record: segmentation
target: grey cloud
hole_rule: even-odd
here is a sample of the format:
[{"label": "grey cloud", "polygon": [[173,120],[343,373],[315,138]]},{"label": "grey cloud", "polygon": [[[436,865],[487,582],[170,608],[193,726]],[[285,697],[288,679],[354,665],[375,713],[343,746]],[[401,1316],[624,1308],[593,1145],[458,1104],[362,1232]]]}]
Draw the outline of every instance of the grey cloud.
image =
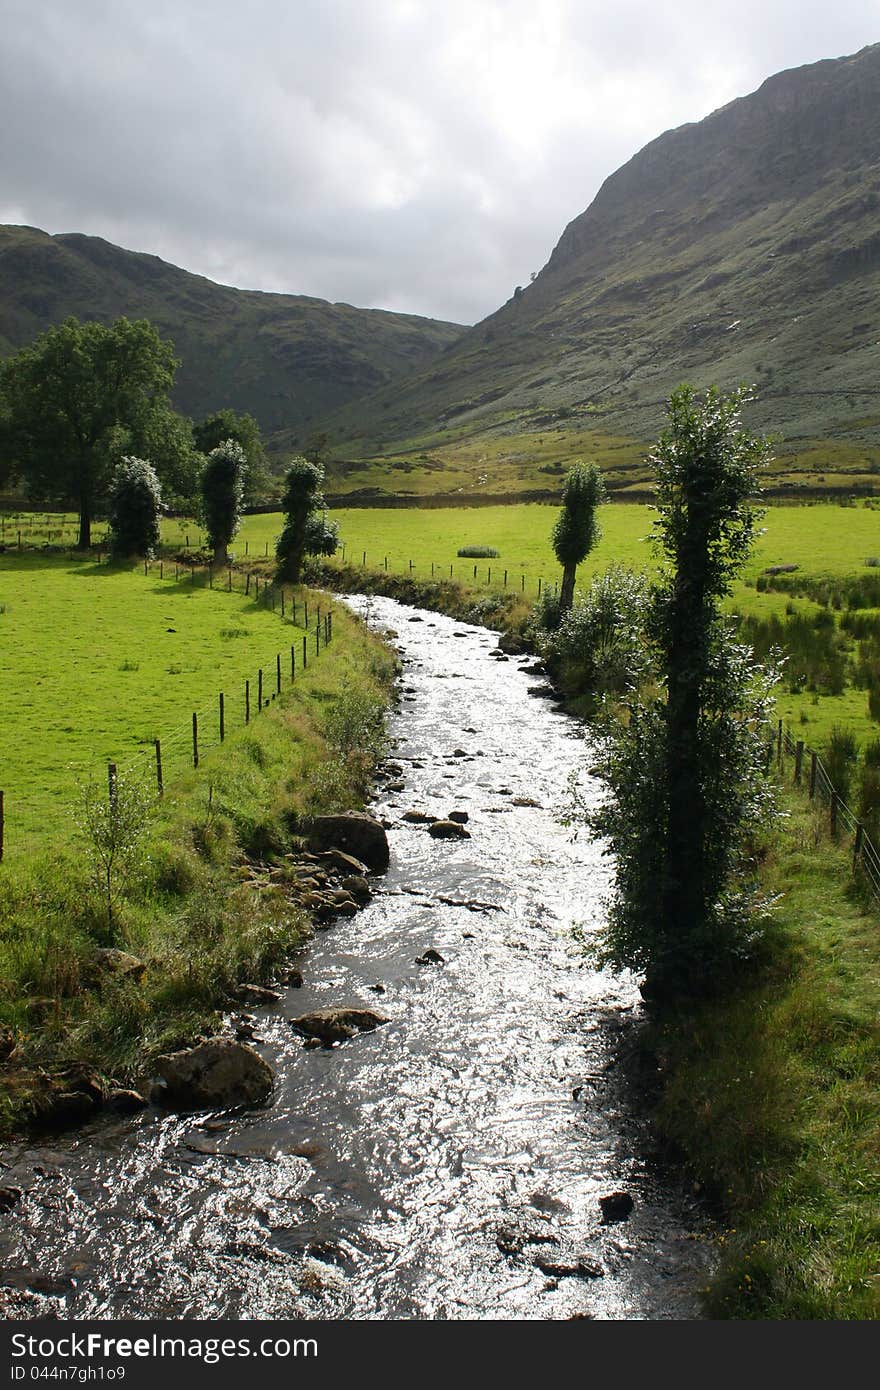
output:
[{"label": "grey cloud", "polygon": [[699,118],[782,68],[857,49],[875,38],[876,4],[844,0],[834,8],[809,1],[743,0],[734,10],[717,0],[658,8],[638,0],[543,0],[300,0],[291,4],[153,0],[150,6],[128,0],[4,1],[4,36],[0,53],[0,219],[105,236],[226,282],[471,321],[491,312],[545,262],[565,224],[588,204],[605,176],[664,128]]}]

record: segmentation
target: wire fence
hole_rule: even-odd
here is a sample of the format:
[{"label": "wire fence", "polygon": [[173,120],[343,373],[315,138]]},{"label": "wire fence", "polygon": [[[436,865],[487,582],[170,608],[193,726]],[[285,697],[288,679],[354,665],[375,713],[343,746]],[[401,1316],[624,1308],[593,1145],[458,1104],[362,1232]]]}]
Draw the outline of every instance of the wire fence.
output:
[{"label": "wire fence", "polygon": [[876,902],[880,903],[880,855],[865,826],[837,790],[820,755],[801,740],[795,740],[780,718],[777,725],[776,742],[776,761],[781,774],[787,768],[786,758],[793,759],[793,779],[795,784],[805,790],[811,801],[820,801],[827,807],[829,832],[837,840],[851,837],[853,873],[864,881]]},{"label": "wire fence", "polygon": [[[266,665],[241,678],[236,689],[218,691],[190,715],[186,723],[146,743],[124,761],[110,761],[105,765],[108,795],[112,803],[121,780],[135,781],[159,797],[185,769],[197,769],[208,751],[221,745],[229,735],[243,728],[281,697],[309,668],[333,639],[333,609],[307,590],[298,590],[228,568],[219,573],[211,567],[187,566],[175,561],[144,561],[144,573],[172,581],[200,584],[246,595],[279,615],[284,624],[285,646],[276,649]],[[0,863],[8,846],[11,810],[14,818],[15,792],[0,787]],[[90,772],[80,768],[79,779],[94,785],[96,762]]]}]

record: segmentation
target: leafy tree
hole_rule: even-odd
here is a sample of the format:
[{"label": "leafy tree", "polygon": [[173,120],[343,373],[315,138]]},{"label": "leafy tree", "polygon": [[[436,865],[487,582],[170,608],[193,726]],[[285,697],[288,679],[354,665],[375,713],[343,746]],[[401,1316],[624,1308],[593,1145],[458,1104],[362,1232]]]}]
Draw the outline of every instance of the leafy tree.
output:
[{"label": "leafy tree", "polygon": [[333,555],[338,546],[338,531],[335,523],[327,522],[323,514],[325,504],[322,489],[324,475],[322,467],[300,456],[292,460],[285,477],[285,488],[281,504],[286,517],[276,548],[277,567],[276,574],[279,582],[300,583],[303,562],[306,555]]},{"label": "leafy tree", "polygon": [[684,992],[701,993],[715,988],[733,962],[748,953],[753,933],[745,888],[734,881],[744,867],[747,835],[768,813],[770,793],[765,773],[768,700],[775,673],[756,666],[749,648],[735,643],[718,610],[752,545],[756,514],[751,500],[769,447],[740,428],[739,411],[746,394],[721,395],[715,387],[699,400],[690,386],[681,386],[668,403],[669,424],[650,459],[656,468],[659,516],[654,533],[668,564],[654,593],[647,634],[666,693],[653,700],[633,700],[627,721],[608,735],[605,770],[614,798],[589,820],[610,841],[619,869],[606,940],[607,958],[616,965],[647,971],[645,993],[660,998]]},{"label": "leafy tree", "polygon": [[271,483],[268,471],[266,455],[259,424],[249,413],[239,414],[229,408],[225,408],[206,417],[192,427],[192,434],[196,449],[205,456],[226,441],[231,439],[241,446],[246,458],[244,499],[249,503],[256,501],[265,494]]},{"label": "leafy tree", "polygon": [[106,910],[108,936],[112,941],[115,928],[115,905],[126,884],[127,877],[136,865],[140,856],[151,804],[150,796],[139,783],[121,772],[110,785],[110,789],[91,783],[81,789],[78,811],[80,829],[86,839],[91,861],[93,881],[103,897]]},{"label": "leafy tree", "polygon": [[308,461],[324,469],[326,465],[329,451],[330,436],[328,432],[316,430],[310,434],[303,448],[303,456]]},{"label": "leafy tree", "polygon": [[594,546],[600,534],[596,512],[605,495],[602,478],[596,464],[577,463],[567,474],[562,490],[562,510],[553,529],[552,540],[557,559],[564,569],[559,599],[559,613],[562,617],[570,610],[573,600],[576,569]]},{"label": "leafy tree", "polygon": [[111,552],[118,558],[152,555],[158,546],[160,537],[159,519],[161,507],[161,488],[156,472],[150,463],[140,458],[127,456],[121,459],[113,475],[109,495],[109,515],[111,531]]},{"label": "leafy tree", "polygon": [[212,562],[219,567],[229,564],[228,546],[240,527],[243,501],[246,457],[240,445],[234,439],[228,439],[211,451],[201,476],[202,515],[208,535],[208,542],[214,553]]},{"label": "leafy tree", "polygon": [[132,452],[136,451],[152,461],[161,486],[164,500],[170,509],[192,513],[197,509],[200,492],[199,479],[206,459],[194,446],[191,422],[184,416],[161,404],[151,413],[144,427],[132,441]]},{"label": "leafy tree", "polygon": [[121,430],[142,431],[155,409],[166,405],[176,366],[171,342],[161,339],[151,323],[121,318],[108,327],[94,322],[82,323],[71,317],[8,360],[0,367],[0,394],[3,398],[8,455],[34,496],[62,496],[74,498],[79,512],[79,548],[90,546],[91,520],[104,500],[114,459],[118,457]]}]

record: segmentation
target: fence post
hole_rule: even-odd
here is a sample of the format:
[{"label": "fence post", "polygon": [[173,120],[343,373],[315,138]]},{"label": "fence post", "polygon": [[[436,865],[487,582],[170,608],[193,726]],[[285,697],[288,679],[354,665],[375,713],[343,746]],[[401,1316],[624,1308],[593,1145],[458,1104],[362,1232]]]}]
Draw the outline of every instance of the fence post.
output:
[{"label": "fence post", "polygon": [[503,579],[503,587],[506,588],[508,580],[508,573],[505,568]]},{"label": "fence post", "polygon": [[543,578],[539,577],[537,583],[537,594],[540,599],[541,594],[542,584],[542,579]]},{"label": "fence post", "polygon": [[193,755],[193,764],[196,769],[199,763],[198,740],[198,724],[197,713],[193,711],[192,718],[192,733]]},{"label": "fence post", "polygon": [[800,785],[802,772],[802,763],[804,748],[804,744],[801,739],[796,743],[795,758],[795,768],[794,779],[796,784]]},{"label": "fence post", "polygon": [[228,591],[231,592],[232,590],[232,571],[230,567],[228,570]]},{"label": "fence post", "polygon": [[245,596],[248,596],[250,591],[251,575],[249,571],[246,576],[246,581]]},{"label": "fence post", "polygon": [[854,874],[858,867],[861,855],[864,830],[863,824],[860,821],[856,823],[853,858],[853,870]]},{"label": "fence post", "polygon": [[258,712],[261,712],[263,707],[263,671],[261,667],[258,671]]},{"label": "fence post", "polygon": [[306,669],[308,664],[307,651],[307,635],[304,634],[302,640],[302,663],[303,669]]},{"label": "fence post", "polygon": [[250,683],[248,679],[245,680],[245,723],[248,724],[250,719]]},{"label": "fence post", "polygon": [[412,575],[413,567],[413,563],[411,559],[410,559],[408,563],[409,565],[409,572],[410,576]]},{"label": "fence post", "polygon": [[818,754],[812,751],[811,756],[810,778],[809,787],[809,796],[811,800],[814,799],[815,795],[817,776]]},{"label": "fence post", "polygon": [[282,686],[281,665],[281,656],[279,652],[276,656],[276,693],[280,695]]},{"label": "fence post", "polygon": [[157,778],[157,792],[160,797],[163,795],[163,777],[161,747],[160,739],[156,738],[155,743],[156,774]]},{"label": "fence post", "polygon": [[283,585],[280,592],[281,594],[281,612],[282,620],[285,616],[285,593]]},{"label": "fence post", "polygon": [[524,592],[525,586],[525,579],[526,577],[524,573],[522,573],[521,578],[521,591]]},{"label": "fence post", "polygon": [[224,694],[221,690],[219,694],[219,732],[220,742],[224,741],[225,735],[225,721]]},{"label": "fence post", "polygon": [[213,565],[209,565],[209,588],[213,590]]},{"label": "fence post", "polygon": [[295,681],[295,650],[293,645],[291,645],[290,650],[291,674],[291,681]]},{"label": "fence post", "polygon": [[308,630],[309,622],[309,616],[308,603],[307,599],[304,599],[304,621],[303,626],[306,631]]},{"label": "fence post", "polygon": [[320,616],[319,614],[316,624],[315,635],[316,649],[316,656],[320,653]]},{"label": "fence post", "polygon": [[384,558],[384,568],[387,573],[388,570],[388,559],[387,554]]}]

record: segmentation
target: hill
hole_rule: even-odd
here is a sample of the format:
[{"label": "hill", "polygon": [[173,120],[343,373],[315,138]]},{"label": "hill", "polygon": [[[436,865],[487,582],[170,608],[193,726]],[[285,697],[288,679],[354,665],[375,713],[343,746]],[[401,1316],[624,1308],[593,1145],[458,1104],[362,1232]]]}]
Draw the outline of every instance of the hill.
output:
[{"label": "hill", "polygon": [[658,434],[664,398],[684,378],[699,385],[756,382],[760,399],[749,411],[750,426],[780,434],[778,481],[788,487],[874,486],[880,476],[880,44],[854,55],[776,74],[755,91],[697,122],[660,135],[606,180],[592,204],[566,228],[545,267],[529,285],[413,377],[347,408],[334,422],[366,464],[343,468],[343,488],[380,481],[392,462],[410,467],[406,484],[414,493],[460,489],[475,493],[534,488],[578,453],[597,457],[618,488],[644,481],[643,447]]},{"label": "hill", "polygon": [[247,291],[221,286],[148,255],[124,250],[99,238],[75,234],[52,236],[30,227],[2,226],[0,230],[0,355],[9,355],[67,316],[109,322],[120,316],[150,319],[162,334],[173,339],[180,363],[174,395],[176,407],[196,419],[225,406],[252,413],[266,433],[285,427],[293,437],[309,431],[325,413],[427,364],[463,332],[459,325],[378,310],[367,310],[310,297]]}]

